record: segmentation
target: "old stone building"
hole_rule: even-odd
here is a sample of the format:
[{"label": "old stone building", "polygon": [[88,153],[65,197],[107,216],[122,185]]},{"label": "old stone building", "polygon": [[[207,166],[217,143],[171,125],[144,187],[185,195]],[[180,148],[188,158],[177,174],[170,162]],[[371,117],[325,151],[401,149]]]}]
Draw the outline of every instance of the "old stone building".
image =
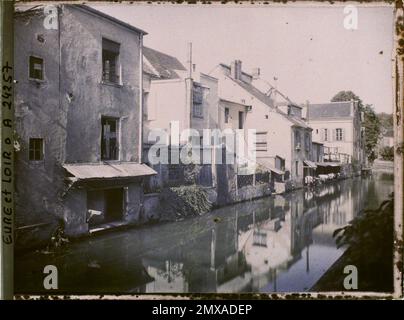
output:
[{"label": "old stone building", "polygon": [[153,170],[141,163],[142,143],[142,40],[145,32],[84,5],[59,5],[54,7],[57,13],[57,28],[44,27],[45,14],[42,6],[18,12],[15,16],[15,78],[18,82],[16,86],[16,138],[18,146],[16,151],[18,179],[16,183],[18,228],[17,233],[18,242],[21,246],[34,245],[33,240],[47,241],[57,226],[62,226],[68,236],[77,236],[108,227],[140,222],[145,218],[142,214],[142,178],[154,174]]}]

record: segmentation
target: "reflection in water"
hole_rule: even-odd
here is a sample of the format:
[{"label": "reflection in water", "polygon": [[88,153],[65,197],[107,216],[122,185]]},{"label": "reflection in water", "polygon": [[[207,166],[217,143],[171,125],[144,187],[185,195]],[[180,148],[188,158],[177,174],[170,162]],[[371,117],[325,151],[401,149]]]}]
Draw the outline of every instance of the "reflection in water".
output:
[{"label": "reflection in water", "polygon": [[277,196],[218,209],[202,217],[178,222],[108,234],[71,244],[66,253],[48,256],[37,252],[16,258],[16,291],[20,293],[35,293],[43,291],[43,266],[51,263],[58,267],[60,292],[78,293],[195,292],[270,292],[303,291],[310,289],[323,274],[338,258],[345,249],[337,249],[332,234],[335,229],[345,225],[367,207],[377,207],[393,190],[392,175],[376,175],[370,178],[345,180],[323,186],[314,191],[301,190],[282,196]]}]

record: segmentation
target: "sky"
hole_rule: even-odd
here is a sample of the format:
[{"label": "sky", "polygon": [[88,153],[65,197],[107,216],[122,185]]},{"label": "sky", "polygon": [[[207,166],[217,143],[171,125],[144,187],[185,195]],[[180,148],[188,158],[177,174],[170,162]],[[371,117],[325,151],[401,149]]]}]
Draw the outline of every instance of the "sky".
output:
[{"label": "sky", "polygon": [[345,13],[343,5],[298,4],[294,5],[231,5],[127,4],[99,4],[92,7],[148,32],[144,39],[144,45],[174,56],[185,64],[187,60],[188,43],[192,41],[193,53],[193,62],[201,72],[208,73],[219,63],[229,63],[233,60],[241,59],[243,70],[249,73],[256,67],[260,68],[262,78],[274,84],[273,78],[277,78],[277,88],[292,100],[298,103],[310,102],[315,103],[327,102],[341,90],[351,90],[367,104],[372,104],[376,112],[392,112],[393,85],[392,76],[393,26],[394,19],[393,8],[385,4],[366,6],[358,6],[358,24],[356,30],[347,30],[344,26]]}]

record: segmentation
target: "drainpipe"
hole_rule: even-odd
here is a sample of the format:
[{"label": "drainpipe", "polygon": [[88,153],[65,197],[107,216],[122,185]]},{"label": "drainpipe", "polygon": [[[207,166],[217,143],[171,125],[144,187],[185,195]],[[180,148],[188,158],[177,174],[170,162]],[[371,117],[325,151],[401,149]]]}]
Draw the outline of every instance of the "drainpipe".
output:
[{"label": "drainpipe", "polygon": [[193,88],[192,67],[192,45],[191,41],[188,45],[188,56],[189,72],[188,76],[185,81],[186,81],[186,88],[187,92],[186,101],[187,108],[189,108],[189,113],[188,117],[189,121],[189,129],[191,128],[192,122],[193,99]]},{"label": "drainpipe", "polygon": [[140,59],[139,66],[139,142],[138,149],[139,163],[142,163],[143,145],[143,94],[144,96],[143,89],[143,35],[141,32],[139,35],[139,61]]}]

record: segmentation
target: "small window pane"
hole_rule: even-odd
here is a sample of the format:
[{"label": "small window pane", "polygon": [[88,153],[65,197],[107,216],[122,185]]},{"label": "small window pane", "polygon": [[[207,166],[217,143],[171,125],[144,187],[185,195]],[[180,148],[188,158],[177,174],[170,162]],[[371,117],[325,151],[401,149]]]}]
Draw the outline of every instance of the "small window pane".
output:
[{"label": "small window pane", "polygon": [[32,80],[33,79],[43,80],[43,59],[37,57],[31,56],[30,55],[29,66],[29,76]]},{"label": "small window pane", "polygon": [[34,161],[44,160],[43,159],[43,139],[39,138],[31,138],[29,141],[29,160]]}]

